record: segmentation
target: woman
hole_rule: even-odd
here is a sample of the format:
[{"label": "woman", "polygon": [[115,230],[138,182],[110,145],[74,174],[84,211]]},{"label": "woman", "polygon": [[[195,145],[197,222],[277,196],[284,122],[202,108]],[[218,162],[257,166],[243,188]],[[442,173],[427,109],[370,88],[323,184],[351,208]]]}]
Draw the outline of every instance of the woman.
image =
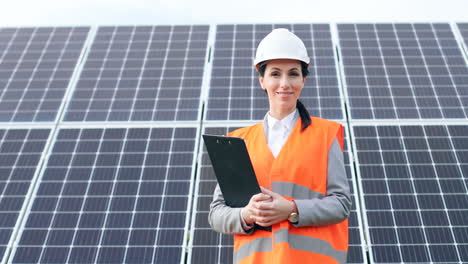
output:
[{"label": "woman", "polygon": [[[234,263],[346,263],[348,243],[348,217],[351,205],[350,194],[343,161],[343,127],[338,123],[310,116],[304,106],[298,99],[304,86],[308,70],[309,58],[304,44],[297,36],[285,29],[275,29],[262,40],[258,46],[254,62],[262,89],[267,93],[269,101],[269,110],[262,123],[232,131],[229,135],[246,139],[247,148],[262,192],[251,197],[248,205],[243,208],[231,208],[225,204],[218,185],[214,192],[214,199],[210,206],[209,223],[215,231],[234,235]],[[271,227],[271,232],[257,227]]]}]

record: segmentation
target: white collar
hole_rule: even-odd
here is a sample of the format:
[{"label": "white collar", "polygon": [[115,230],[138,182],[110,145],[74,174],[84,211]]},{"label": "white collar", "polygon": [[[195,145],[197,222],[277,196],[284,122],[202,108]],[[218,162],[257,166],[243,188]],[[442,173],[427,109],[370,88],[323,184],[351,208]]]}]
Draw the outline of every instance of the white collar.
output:
[{"label": "white collar", "polygon": [[279,120],[271,116],[269,112],[267,114],[265,119],[266,119],[268,125],[268,129],[272,129],[273,126],[278,122],[284,126],[285,126],[288,131],[292,130],[295,124],[295,121],[297,121],[297,117],[296,115],[298,111],[297,112],[297,107],[296,109],[281,120]]}]

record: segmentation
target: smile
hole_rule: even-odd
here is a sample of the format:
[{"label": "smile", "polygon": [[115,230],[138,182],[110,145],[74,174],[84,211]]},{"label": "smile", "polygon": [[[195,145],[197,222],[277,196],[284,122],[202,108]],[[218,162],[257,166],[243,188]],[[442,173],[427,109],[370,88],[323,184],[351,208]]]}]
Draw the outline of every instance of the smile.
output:
[{"label": "smile", "polygon": [[276,94],[282,97],[290,96],[294,94],[293,92],[276,92]]}]

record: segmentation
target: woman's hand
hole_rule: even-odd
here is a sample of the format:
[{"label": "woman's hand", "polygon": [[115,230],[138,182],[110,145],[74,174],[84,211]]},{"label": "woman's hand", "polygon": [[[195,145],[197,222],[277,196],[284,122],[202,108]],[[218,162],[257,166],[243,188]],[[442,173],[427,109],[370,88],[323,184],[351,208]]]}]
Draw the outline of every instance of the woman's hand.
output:
[{"label": "woman's hand", "polygon": [[262,187],[262,193],[254,195],[249,202],[247,206],[243,208],[242,215],[247,224],[255,223],[261,226],[267,227],[277,223],[285,220],[289,217],[290,213],[295,210],[295,205],[293,201],[287,200],[280,195],[267,189]]},{"label": "woman's hand", "polygon": [[255,221],[255,216],[258,215],[258,211],[259,212],[257,208],[264,202],[271,202],[272,200],[271,196],[263,193],[259,193],[257,194],[252,196],[247,206],[244,207],[241,212],[243,218],[245,222],[245,223],[249,225],[254,223]]}]

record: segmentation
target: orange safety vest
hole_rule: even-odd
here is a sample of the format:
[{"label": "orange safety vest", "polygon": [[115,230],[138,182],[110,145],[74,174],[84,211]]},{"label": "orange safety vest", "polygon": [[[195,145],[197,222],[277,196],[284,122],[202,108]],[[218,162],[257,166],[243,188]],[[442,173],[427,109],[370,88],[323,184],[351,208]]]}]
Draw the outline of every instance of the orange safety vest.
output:
[{"label": "orange safety vest", "polygon": [[[229,133],[229,136],[240,137],[244,138],[258,181],[260,186],[266,187],[288,199],[309,199],[327,194],[327,170],[329,149],[336,137],[343,150],[343,127],[338,123],[319,118],[312,117],[311,125],[301,132],[301,119],[297,121],[276,159],[275,159],[268,146],[262,123],[239,129]],[[319,264],[346,263],[346,259],[348,247],[348,220],[335,224],[319,227],[295,227],[286,220],[272,226],[272,232],[256,230],[251,235],[234,235],[234,263],[248,264],[270,263],[274,264],[295,263],[310,263]]]}]

